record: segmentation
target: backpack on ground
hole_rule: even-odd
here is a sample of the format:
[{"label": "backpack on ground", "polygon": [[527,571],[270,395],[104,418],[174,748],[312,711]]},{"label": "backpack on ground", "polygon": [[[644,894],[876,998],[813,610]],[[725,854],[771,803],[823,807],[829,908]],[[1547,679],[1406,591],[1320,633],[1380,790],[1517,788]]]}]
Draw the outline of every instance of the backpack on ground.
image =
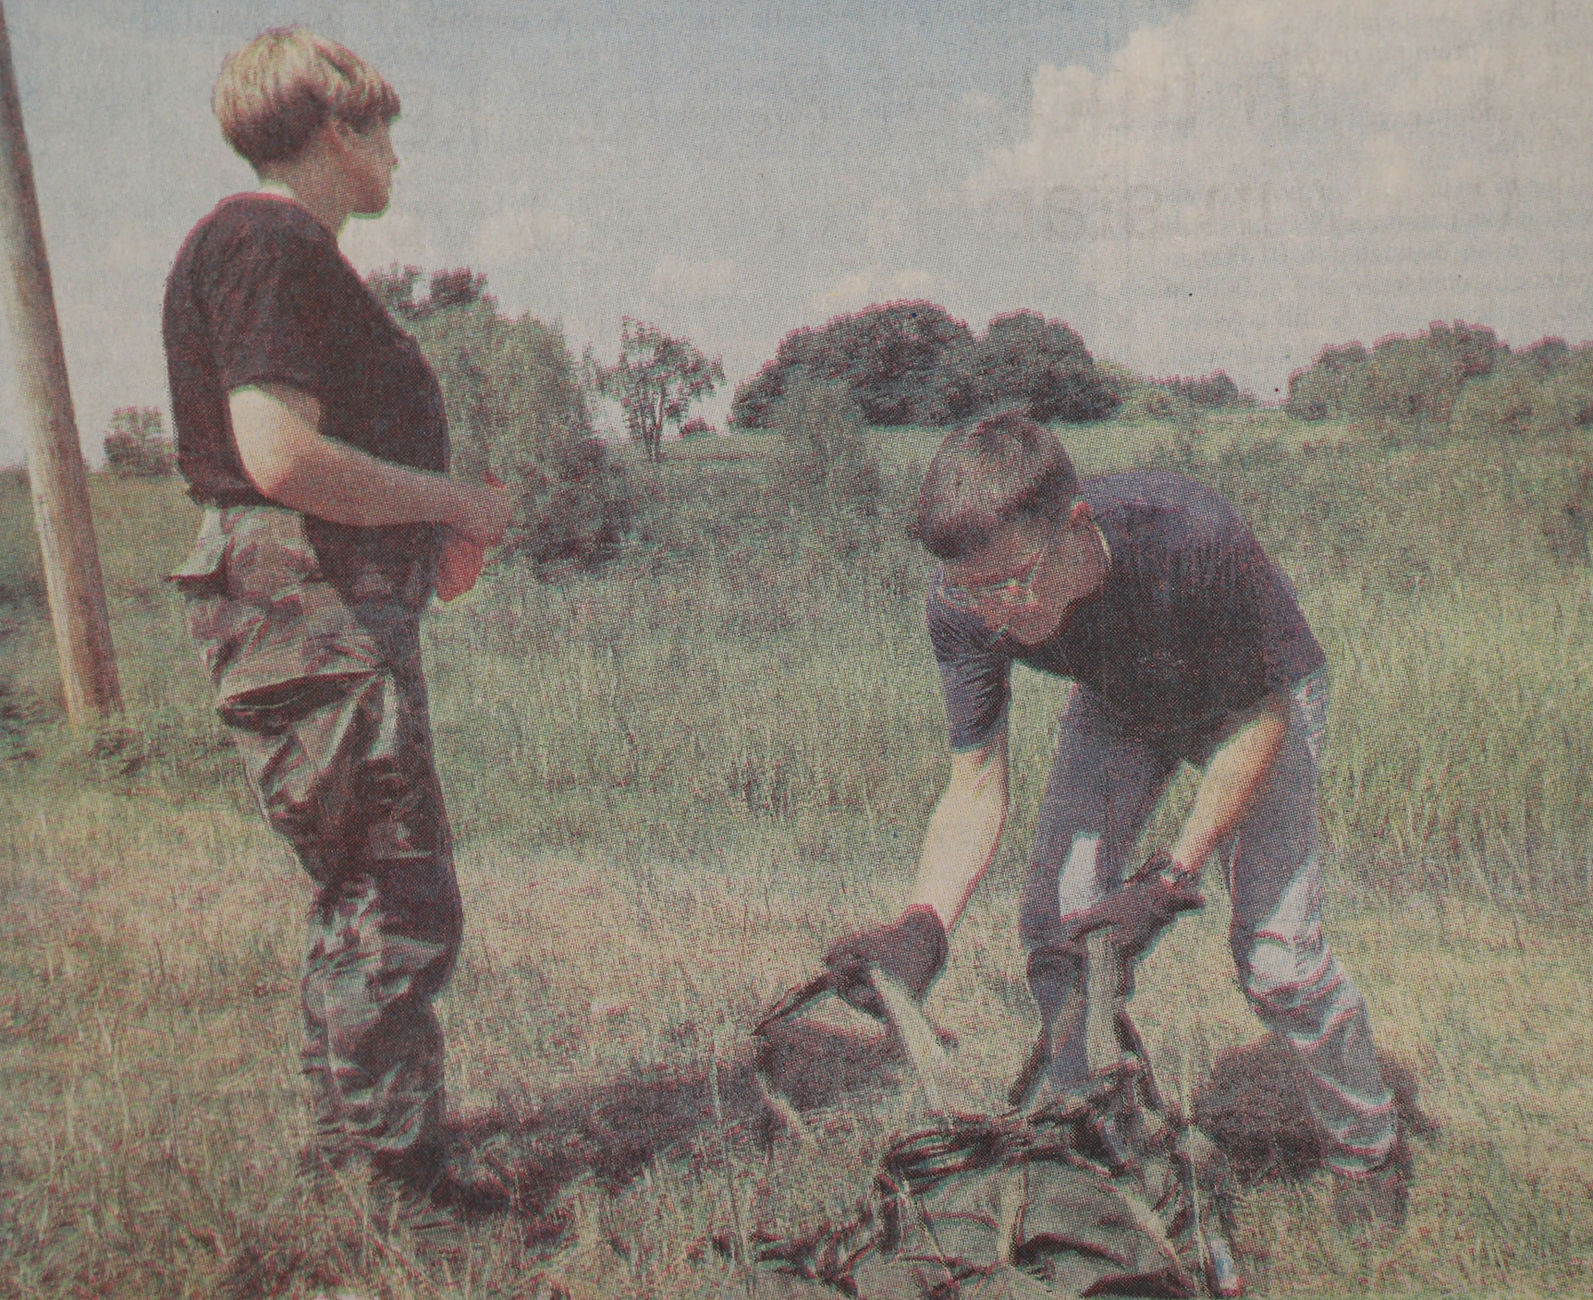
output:
[{"label": "backpack on ground", "polygon": [[[938,1037],[907,989],[885,971],[871,972],[876,990],[937,1114],[933,1123],[893,1141],[881,1160],[869,1194],[850,1220],[781,1240],[763,1240],[757,1253],[756,1295],[784,1300],[845,1296],[860,1300],[1035,1300],[1059,1296],[1232,1296],[1241,1293],[1230,1250],[1232,1184],[1219,1150],[1184,1117],[1166,1106],[1155,1083],[1144,1045],[1126,1012],[1125,981],[1108,938],[1099,933],[1089,936],[1089,960],[1072,1013],[1086,1016],[1090,1076],[1084,1085],[1063,1094],[1042,1089],[1027,1105],[999,1114],[984,1114],[957,1085]],[[821,991],[815,984],[781,1006],[787,1015]]]}]

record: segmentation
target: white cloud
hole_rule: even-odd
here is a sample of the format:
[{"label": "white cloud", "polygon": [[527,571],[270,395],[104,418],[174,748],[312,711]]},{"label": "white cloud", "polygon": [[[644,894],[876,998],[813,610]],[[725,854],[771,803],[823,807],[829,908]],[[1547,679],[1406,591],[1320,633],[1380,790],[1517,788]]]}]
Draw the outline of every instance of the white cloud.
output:
[{"label": "white cloud", "polygon": [[684,260],[672,254],[665,254],[655,267],[652,276],[652,284],[655,292],[676,297],[693,299],[722,296],[737,288],[743,277],[737,263],[730,259],[699,261]]},{"label": "white cloud", "polygon": [[939,297],[945,293],[945,285],[940,279],[924,271],[912,268],[893,271],[872,267],[842,278],[817,296],[814,302],[815,309],[828,314],[838,314],[893,300]]},{"label": "white cloud", "polygon": [[1550,0],[1503,6],[1492,0],[1199,0],[1179,18],[1137,32],[1103,69],[1042,66],[1036,73],[1028,132],[1015,147],[996,153],[969,189],[977,206],[1018,208],[1037,266],[1066,262],[1094,292],[1086,311],[1095,349],[1155,371],[1229,366],[1241,381],[1271,387],[1326,342],[1423,325],[1432,316],[1484,319],[1520,342],[1545,331],[1593,333],[1586,214],[1593,209],[1593,104],[1583,84],[1593,53],[1593,7]]}]

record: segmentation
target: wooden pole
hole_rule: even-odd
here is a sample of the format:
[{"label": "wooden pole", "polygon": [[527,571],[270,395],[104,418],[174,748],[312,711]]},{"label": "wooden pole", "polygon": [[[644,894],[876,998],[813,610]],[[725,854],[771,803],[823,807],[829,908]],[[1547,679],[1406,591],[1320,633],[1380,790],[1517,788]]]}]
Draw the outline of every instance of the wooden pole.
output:
[{"label": "wooden pole", "polygon": [[28,464],[35,518],[69,718],[77,726],[121,708],[120,691],[87,488],[87,479],[76,425],[3,6],[0,1],[0,245],[9,275],[1,274],[29,440]]}]

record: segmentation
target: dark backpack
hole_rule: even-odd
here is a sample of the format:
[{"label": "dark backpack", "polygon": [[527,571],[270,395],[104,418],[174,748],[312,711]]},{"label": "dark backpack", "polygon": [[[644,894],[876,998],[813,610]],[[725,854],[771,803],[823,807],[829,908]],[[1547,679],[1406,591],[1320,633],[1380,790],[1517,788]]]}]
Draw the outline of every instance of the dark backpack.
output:
[{"label": "dark backpack", "polygon": [[1161,1100],[1143,1045],[1127,1014],[1121,974],[1105,936],[1091,936],[1085,990],[1076,1011],[1087,1018],[1091,1075],[1086,1085],[1064,1094],[1044,1093],[1025,1107],[994,1115],[981,1114],[957,1088],[934,1031],[905,987],[884,972],[873,971],[873,983],[938,1115],[934,1123],[894,1141],[881,1160],[871,1191],[851,1220],[785,1239],[759,1243],[756,1294],[771,1297],[852,1297],[856,1300],[945,1300],[1112,1295],[1194,1297],[1205,1278],[1215,1294],[1239,1293],[1228,1244],[1232,1186],[1217,1147]]}]

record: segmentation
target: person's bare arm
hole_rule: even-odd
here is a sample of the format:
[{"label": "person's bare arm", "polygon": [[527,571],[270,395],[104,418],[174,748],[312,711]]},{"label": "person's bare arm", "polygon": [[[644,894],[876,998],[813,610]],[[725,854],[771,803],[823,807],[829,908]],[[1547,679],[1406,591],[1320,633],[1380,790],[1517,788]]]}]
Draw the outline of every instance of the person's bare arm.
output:
[{"label": "person's bare arm", "polygon": [[920,857],[919,867],[911,904],[932,906],[948,931],[956,922],[993,858],[1001,836],[1008,809],[1009,769],[1007,733],[1003,731],[980,749],[951,754],[951,777],[930,819]]},{"label": "person's bare arm", "polygon": [[1181,871],[1198,872],[1220,842],[1239,825],[1269,773],[1287,733],[1290,702],[1287,694],[1275,693],[1267,697],[1252,716],[1235,729],[1212,754],[1197,791],[1194,804],[1178,838],[1170,852]]},{"label": "person's bare arm", "polygon": [[509,496],[502,488],[468,483],[442,474],[407,468],[377,458],[319,433],[321,406],[315,397],[288,385],[268,384],[233,389],[229,394],[229,413],[243,469],[263,496],[279,504],[336,523],[366,527],[438,521],[456,529],[481,547],[493,546],[500,539],[511,514]]}]

